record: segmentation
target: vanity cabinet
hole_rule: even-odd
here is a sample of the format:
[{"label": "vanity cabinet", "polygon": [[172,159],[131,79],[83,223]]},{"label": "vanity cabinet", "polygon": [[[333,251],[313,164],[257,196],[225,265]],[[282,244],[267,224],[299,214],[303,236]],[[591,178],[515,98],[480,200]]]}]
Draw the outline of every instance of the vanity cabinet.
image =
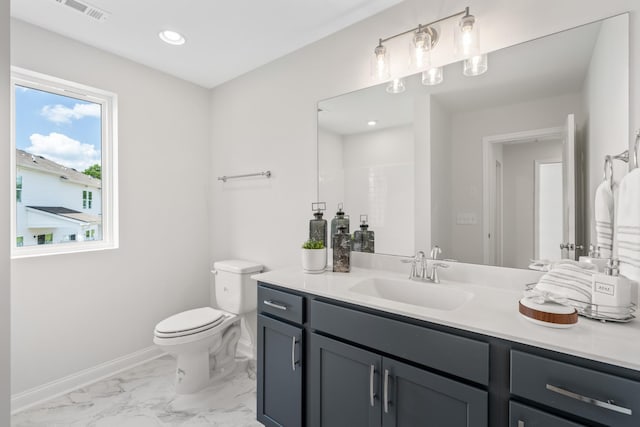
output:
[{"label": "vanity cabinet", "polygon": [[[640,382],[590,368],[560,361],[512,349],[510,353],[511,362],[510,389],[512,396],[528,400],[571,416],[579,417],[587,422],[620,427],[636,427],[640,425]],[[568,423],[562,424],[558,421],[559,426],[581,425]],[[525,421],[523,426],[528,427]],[[518,408],[514,407],[512,412]]]},{"label": "vanity cabinet", "polygon": [[430,425],[442,427],[460,427],[487,426],[487,393],[483,391],[379,354],[313,333],[310,335],[311,347],[310,379],[311,383],[310,405],[311,425],[315,427],[379,426],[392,427]]},{"label": "vanity cabinet", "polygon": [[258,343],[257,366],[257,419],[266,426],[301,426],[303,414],[303,372],[305,364],[303,358],[304,335],[302,326],[303,298],[272,289],[260,287],[258,293]]},{"label": "vanity cabinet", "polygon": [[352,427],[388,426],[401,427],[427,426],[520,427],[640,427],[640,372],[549,350],[398,315],[260,282],[258,292],[258,420],[267,426]]}]

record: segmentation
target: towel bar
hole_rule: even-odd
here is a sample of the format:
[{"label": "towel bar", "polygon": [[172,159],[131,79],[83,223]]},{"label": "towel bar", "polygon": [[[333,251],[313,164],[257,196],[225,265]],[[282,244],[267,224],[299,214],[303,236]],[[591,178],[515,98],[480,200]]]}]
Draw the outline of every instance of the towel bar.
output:
[{"label": "towel bar", "polygon": [[233,179],[240,178],[258,176],[265,176],[266,178],[270,178],[271,176],[271,171],[267,170],[262,172],[247,174],[229,176],[225,176],[217,177],[217,179],[222,181],[225,182],[229,179]]},{"label": "towel bar", "polygon": [[[609,186],[613,189],[613,160],[620,160],[626,163],[630,162],[629,161],[629,150],[626,150],[621,153],[616,155],[605,155],[604,172],[604,180],[608,182]],[[637,147],[640,136],[640,129],[637,134],[636,141],[636,150],[634,150],[634,160],[637,167]],[[607,175],[607,171],[609,172],[608,177]]]}]

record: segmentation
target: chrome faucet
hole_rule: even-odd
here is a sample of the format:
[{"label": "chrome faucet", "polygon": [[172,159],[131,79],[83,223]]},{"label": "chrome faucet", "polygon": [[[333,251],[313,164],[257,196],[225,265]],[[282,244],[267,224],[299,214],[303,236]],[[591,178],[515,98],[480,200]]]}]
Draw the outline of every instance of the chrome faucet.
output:
[{"label": "chrome faucet", "polygon": [[[443,263],[437,262],[438,256],[442,251],[438,246],[434,246],[431,250],[430,254],[430,258],[427,258],[423,251],[418,251],[412,260],[404,260],[402,262],[411,263],[411,270],[409,275],[409,279],[429,281],[435,283],[440,283],[438,272],[438,268],[448,268],[449,266]],[[428,259],[433,260],[432,261],[430,270],[428,267]]]}]

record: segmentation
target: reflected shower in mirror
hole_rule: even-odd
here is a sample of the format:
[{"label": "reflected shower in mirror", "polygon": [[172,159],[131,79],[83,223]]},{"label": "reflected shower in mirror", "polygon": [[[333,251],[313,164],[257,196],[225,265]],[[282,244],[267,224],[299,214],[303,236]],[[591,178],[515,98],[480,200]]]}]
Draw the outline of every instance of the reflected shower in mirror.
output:
[{"label": "reflected shower in mirror", "polygon": [[[595,189],[602,179],[603,156],[628,149],[628,15],[624,14],[490,53],[491,69],[479,77],[463,77],[460,62],[444,66],[444,82],[436,86],[422,86],[419,74],[405,78],[406,92],[389,95],[383,84],[318,102],[319,200],[326,201],[330,211],[343,201],[345,210],[353,218],[368,214],[370,229],[376,232],[376,253],[409,256],[438,244],[443,250],[443,256],[464,262],[526,268],[532,259],[576,258],[595,236],[591,212]],[[615,173],[624,174],[622,166]]]}]

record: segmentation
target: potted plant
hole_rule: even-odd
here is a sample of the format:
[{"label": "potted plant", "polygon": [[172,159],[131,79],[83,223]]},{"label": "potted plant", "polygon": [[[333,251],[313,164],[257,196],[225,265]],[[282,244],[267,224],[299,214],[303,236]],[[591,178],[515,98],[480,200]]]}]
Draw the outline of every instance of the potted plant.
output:
[{"label": "potted plant", "polygon": [[327,250],[322,241],[310,239],[302,244],[302,266],[305,273],[322,273],[326,267],[327,259]]}]

